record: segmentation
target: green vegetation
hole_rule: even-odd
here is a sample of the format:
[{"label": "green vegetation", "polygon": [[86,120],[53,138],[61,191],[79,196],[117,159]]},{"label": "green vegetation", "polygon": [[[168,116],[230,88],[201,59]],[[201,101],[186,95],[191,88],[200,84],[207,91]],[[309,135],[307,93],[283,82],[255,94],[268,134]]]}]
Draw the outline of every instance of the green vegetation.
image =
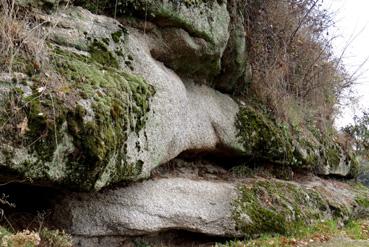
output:
[{"label": "green vegetation", "polygon": [[119,31],[115,32],[111,34],[112,38],[115,43],[119,43],[121,39],[121,38],[123,35],[123,31]]},{"label": "green vegetation", "polygon": [[[240,188],[241,196],[234,202],[234,217],[237,228],[244,232],[246,236],[251,237],[260,234],[291,234],[301,225],[310,224],[323,218],[324,211],[329,211],[329,204],[326,200],[322,198],[320,194],[313,190],[307,190],[294,183],[280,182],[273,180],[258,180],[250,188],[246,185]],[[347,209],[342,205],[335,205],[342,217],[347,213]]]},{"label": "green vegetation", "polygon": [[285,164],[313,169],[323,167],[334,170],[341,165],[351,166],[351,176],[356,176],[358,167],[358,163],[350,147],[343,145],[337,141],[337,133],[332,126],[336,111],[335,106],[340,99],[342,91],[353,83],[340,62],[332,55],[330,43],[325,37],[325,31],[331,23],[331,19],[328,13],[320,9],[316,1],[297,2],[292,0],[281,1],[275,0],[260,1],[253,0],[244,6],[244,12],[248,59],[252,74],[250,80],[238,81],[234,88],[234,94],[238,95],[246,104],[258,107],[242,107],[238,119],[238,129],[247,154],[254,158],[280,164]]},{"label": "green vegetation", "polygon": [[345,146],[352,147],[355,151],[359,161],[357,168],[358,179],[367,186],[369,186],[369,110],[367,110],[362,113],[361,117],[355,115],[354,119],[354,123],[347,126],[343,128],[341,136],[342,142]]},{"label": "green vegetation", "polygon": [[38,32],[33,27],[30,20],[32,17],[27,15],[20,17],[18,15],[18,10],[17,6],[13,6],[13,1],[0,0],[0,24],[1,28],[0,33],[0,70],[3,72],[13,72],[11,71],[22,72],[32,75],[39,72],[44,65],[46,56],[45,47],[45,43]]},{"label": "green vegetation", "polygon": [[276,116],[284,121],[292,123],[294,121],[305,124],[310,123],[323,132],[331,127],[335,112],[334,107],[338,100],[343,89],[349,87],[353,83],[339,60],[332,55],[330,41],[326,39],[326,31],[333,22],[328,12],[321,10],[317,1],[310,0],[302,2],[291,0],[280,1],[276,0],[261,1],[257,0],[251,0],[245,7],[249,59],[253,73],[251,85],[247,89],[247,94],[255,97],[262,101]]},{"label": "green vegetation", "polygon": [[353,177],[357,174],[358,164],[355,156],[348,150],[344,150],[340,143],[335,140],[336,132],[331,132],[322,133],[318,130],[310,126],[309,129],[291,125],[285,122],[284,123],[272,117],[272,113],[262,109],[260,105],[254,107],[249,105],[241,107],[237,117],[236,126],[238,130],[238,136],[245,150],[245,155],[255,162],[265,162],[282,165],[288,170],[288,167],[297,167],[311,170],[318,169],[325,166],[334,169],[342,164],[351,167],[350,175]]},{"label": "green vegetation", "polygon": [[[94,61],[106,67],[117,68],[118,68],[118,64],[117,60],[113,54],[109,50],[107,46],[107,44],[102,41],[94,40],[92,44],[89,47],[89,51],[91,55],[92,61]],[[114,36],[112,35],[112,37],[116,37]]]},{"label": "green vegetation", "polygon": [[293,149],[291,137],[289,135],[284,126],[279,126],[273,121],[267,117],[268,115],[249,106],[245,107],[242,107],[238,115],[238,119],[236,126],[239,131],[239,136],[243,144],[248,156],[255,156],[255,158],[268,160],[274,163],[291,164],[294,158],[293,153]]},{"label": "green vegetation", "polygon": [[369,159],[369,111],[364,111],[361,117],[357,116],[354,117],[354,119],[355,123],[347,126],[343,128],[343,131],[345,135],[345,139],[346,145],[353,145],[357,151],[363,158],[364,159]]},{"label": "green vegetation", "polygon": [[[139,174],[141,167],[139,166],[126,164],[125,167],[117,164],[125,160],[124,153],[125,142],[130,131],[140,132],[146,121],[146,114],[149,110],[149,104],[148,100],[154,93],[153,88],[140,78],[121,71],[115,70],[112,63],[105,64],[106,59],[113,61],[105,56],[100,56],[101,50],[91,56],[91,59],[76,55],[63,52],[59,50],[54,57],[56,68],[75,88],[84,102],[89,105],[77,104],[75,110],[67,113],[67,117],[68,129],[74,138],[74,145],[82,151],[78,158],[74,159],[70,165],[84,168],[86,163],[95,164],[94,170],[83,174],[91,174],[91,172],[101,175],[106,164],[111,160],[116,160],[116,170],[111,171],[112,181],[121,180]],[[80,175],[82,173],[72,170],[70,176]]]},{"label": "green vegetation", "polygon": [[356,201],[358,205],[364,208],[368,208],[369,210],[369,200],[368,195],[364,195],[357,197],[355,201]]},{"label": "green vegetation", "polygon": [[335,220],[330,220],[326,221],[321,221],[309,226],[305,225],[300,225],[294,232],[294,233],[288,236],[264,234],[259,237],[258,239],[241,241],[230,241],[224,244],[217,244],[216,247],[246,247],[250,246],[263,247],[285,247],[306,246],[313,243],[317,244],[326,242],[335,237],[347,237],[356,240],[369,240],[369,233],[368,229],[369,225],[367,221],[350,221],[342,227],[340,223]]}]

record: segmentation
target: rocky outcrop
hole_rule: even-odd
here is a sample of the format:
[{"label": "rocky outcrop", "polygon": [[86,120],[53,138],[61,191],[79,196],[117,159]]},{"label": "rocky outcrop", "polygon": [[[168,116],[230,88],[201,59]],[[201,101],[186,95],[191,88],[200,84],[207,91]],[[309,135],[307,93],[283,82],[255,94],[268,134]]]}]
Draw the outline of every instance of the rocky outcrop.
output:
[{"label": "rocky outcrop", "polygon": [[[336,139],[334,131],[319,131],[314,121],[307,126],[303,126],[305,119],[292,123],[278,119],[261,103],[251,95],[246,96],[241,88],[248,87],[251,79],[248,57],[245,21],[249,21],[243,1],[229,0],[161,0],[94,1],[16,0],[20,15],[26,12],[30,16],[20,33],[18,39],[37,31],[37,35],[26,41],[21,53],[10,54],[14,65],[0,73],[0,182],[18,180],[50,188],[41,202],[52,206],[52,222],[73,235],[76,246],[125,246],[139,238],[161,240],[164,234],[168,236],[197,234],[202,238],[223,239],[253,237],[262,234],[289,234],[293,229],[324,220],[348,221],[353,218],[369,217],[369,191],[362,186],[316,177],[318,175],[338,175],[344,177],[355,177],[358,165],[353,154],[343,149]],[[30,195],[23,198],[28,207],[34,207],[27,202],[34,198]],[[23,186],[15,187],[10,192],[23,190]],[[46,48],[37,54],[38,46]]]},{"label": "rocky outcrop", "polygon": [[236,125],[238,130],[238,136],[243,144],[245,155],[253,158],[257,160],[266,160],[280,166],[287,166],[297,168],[302,168],[312,170],[321,175],[356,176],[359,164],[355,157],[349,152],[345,152],[339,144],[334,140],[334,136],[327,136],[323,135],[319,132],[306,130],[279,123],[272,119],[266,111],[250,106],[245,105],[241,107],[237,117]]},{"label": "rocky outcrop", "polygon": [[[3,179],[7,179],[21,176],[43,184],[60,185],[83,190],[97,190],[120,181],[132,181],[148,177],[153,169],[187,151],[214,153],[226,152],[235,157],[243,156],[256,162],[265,162],[314,170],[322,174],[353,175],[356,168],[355,159],[345,153],[337,143],[316,137],[295,138],[294,130],[280,124],[258,108],[249,106],[240,101],[210,87],[215,78],[224,84],[217,84],[226,91],[234,86],[234,82],[244,75],[246,59],[242,16],[235,17],[239,4],[222,1],[199,1],[177,4],[173,1],[164,1],[161,5],[156,1],[129,1],[120,10],[131,11],[133,18],[126,18],[122,15],[117,16],[118,20],[104,16],[94,14],[80,7],[61,7],[49,14],[42,12],[33,13],[36,20],[43,23],[42,28],[48,48],[42,70],[39,64],[26,64],[16,73],[2,73],[0,80],[0,100],[4,106],[0,114],[0,163]],[[142,11],[139,7],[146,3],[148,19],[142,20]]]},{"label": "rocky outcrop", "polygon": [[244,6],[246,3],[242,1],[230,0],[227,5],[228,11],[230,14],[230,18],[229,30],[230,36],[225,50],[222,57],[222,68],[220,73],[215,82],[215,86],[219,91],[231,93],[235,91],[237,84],[239,84],[238,88],[247,87],[251,79],[250,65],[247,59],[246,38],[244,10]]},{"label": "rocky outcrop", "polygon": [[119,240],[123,237],[130,237],[155,234],[160,232],[178,229],[215,236],[224,236],[232,238],[264,233],[277,233],[284,234],[301,225],[312,224],[317,221],[335,219],[339,221],[345,221],[352,217],[362,217],[369,212],[367,201],[367,191],[360,188],[355,188],[347,184],[331,180],[325,180],[315,177],[301,177],[293,181],[285,181],[276,179],[250,178],[234,178],[231,174],[221,175],[221,169],[207,165],[202,167],[202,181],[196,174],[195,170],[188,170],[189,164],[185,166],[181,163],[181,169],[160,175],[154,179],[132,184],[126,187],[113,189],[93,194],[73,193],[65,196],[57,205],[54,216],[54,222],[59,222],[75,236],[75,241],[83,246],[98,246],[99,239],[106,241],[113,246],[119,246]]},{"label": "rocky outcrop", "polygon": [[[151,40],[150,50],[153,57],[162,62],[177,73],[185,77],[197,78],[197,80],[209,80],[213,79],[220,73],[221,67],[221,59],[229,38],[229,32],[230,16],[227,10],[227,1],[218,1],[214,0],[206,1],[153,1],[140,0],[136,1],[120,1],[117,7],[108,1],[104,1],[101,5],[102,13],[112,16],[114,15],[123,22],[129,22],[125,17],[130,15],[137,18],[133,24],[144,32]],[[76,1],[80,5],[89,9],[93,12],[96,11],[96,6],[88,1]]]},{"label": "rocky outcrop", "polygon": [[[52,47],[52,69],[65,78],[65,84],[55,86],[45,95],[39,82],[30,81],[27,89],[37,101],[28,108],[35,116],[22,116],[31,125],[43,121],[46,130],[28,128],[24,136],[29,139],[28,149],[3,141],[0,164],[34,179],[45,179],[83,189],[99,189],[111,183],[132,178],[147,177],[151,169],[175,157],[187,149],[215,150],[220,146],[236,149],[241,148],[236,138],[235,117],[239,107],[231,98],[205,86],[197,85],[191,80],[182,80],[171,70],[151,57],[149,42],[140,30],[122,26],[116,21],[106,17],[94,15],[80,8],[71,8],[52,15],[41,15],[37,18],[50,21],[50,28],[46,27]],[[42,150],[34,149],[30,135]],[[25,102],[28,95],[23,93],[19,100]],[[49,126],[46,121],[48,116],[55,122]],[[41,143],[37,143],[37,135],[41,135]],[[3,87],[12,82],[4,80]],[[49,133],[42,137],[42,131]],[[54,116],[52,110],[58,108]],[[15,87],[21,90],[24,86]]]}]

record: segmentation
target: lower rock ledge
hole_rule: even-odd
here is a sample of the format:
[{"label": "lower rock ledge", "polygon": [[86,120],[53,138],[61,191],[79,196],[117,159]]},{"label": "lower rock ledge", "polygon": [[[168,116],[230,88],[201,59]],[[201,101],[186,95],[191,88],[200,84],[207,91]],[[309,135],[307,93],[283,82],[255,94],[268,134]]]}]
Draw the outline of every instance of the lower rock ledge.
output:
[{"label": "lower rock ledge", "polygon": [[56,209],[54,218],[74,235],[83,236],[100,236],[111,235],[132,236],[150,234],[170,229],[181,229],[216,236],[242,236],[241,232],[235,230],[235,223],[232,217],[232,202],[238,197],[237,188],[234,184],[222,182],[198,181],[182,178],[167,178],[165,179],[151,180],[134,184],[128,187],[115,189],[93,194],[72,194],[63,199]]},{"label": "lower rock ledge", "polygon": [[131,246],[127,244],[144,239],[155,240],[189,234],[201,236],[199,241],[218,241],[215,239],[254,237],[264,233],[271,233],[288,234],[300,224],[312,224],[317,221],[333,219],[344,222],[352,218],[368,217],[369,192],[362,187],[333,180],[323,179],[312,176],[300,177],[294,181],[287,181],[275,179],[253,178],[235,178],[234,181],[216,179],[210,180],[199,180],[192,178],[168,176],[149,180],[124,187],[107,190],[97,193],[73,193],[66,196],[58,203],[54,211],[54,222],[63,227],[74,236],[76,246]]}]

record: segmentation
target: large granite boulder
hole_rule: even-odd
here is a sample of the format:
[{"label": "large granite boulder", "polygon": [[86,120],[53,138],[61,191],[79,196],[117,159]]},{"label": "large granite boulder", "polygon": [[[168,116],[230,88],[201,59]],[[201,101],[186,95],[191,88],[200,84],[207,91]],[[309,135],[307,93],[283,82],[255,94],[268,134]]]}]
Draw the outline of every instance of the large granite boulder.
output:
[{"label": "large granite boulder", "polygon": [[[115,20],[107,17],[95,15],[84,9],[72,7],[49,15],[37,15],[40,19],[50,24],[44,28],[48,35],[48,42],[50,46],[49,71],[41,78],[21,74],[17,77],[3,73],[1,84],[2,91],[1,98],[6,109],[0,119],[3,127],[0,157],[0,164],[8,170],[35,180],[42,180],[65,184],[72,188],[91,189],[99,189],[113,182],[149,176],[151,169],[170,160],[186,150],[203,150],[216,151],[218,147],[239,150],[241,146],[236,137],[235,117],[238,110],[238,104],[229,97],[206,86],[198,85],[192,79],[183,80],[172,71],[153,58],[150,53],[150,42],[140,30],[123,26]],[[13,111],[19,108],[14,117],[8,118],[7,111]],[[15,93],[16,101],[10,101]]]}]

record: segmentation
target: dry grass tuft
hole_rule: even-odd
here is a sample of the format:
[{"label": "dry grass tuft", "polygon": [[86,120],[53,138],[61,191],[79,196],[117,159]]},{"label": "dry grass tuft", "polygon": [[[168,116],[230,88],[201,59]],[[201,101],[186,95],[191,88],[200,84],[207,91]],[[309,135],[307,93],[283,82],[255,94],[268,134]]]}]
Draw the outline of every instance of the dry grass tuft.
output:
[{"label": "dry grass tuft", "polygon": [[0,67],[1,71],[10,73],[14,71],[19,72],[24,72],[30,74],[37,72],[39,72],[46,58],[46,48],[44,39],[42,39],[40,26],[36,22],[32,20],[32,15],[24,9],[21,9],[16,5],[14,0],[0,0]]},{"label": "dry grass tuft", "polygon": [[13,233],[10,232],[4,228],[0,226],[0,245],[3,247],[73,247],[71,236],[67,234],[63,231],[55,230],[51,230],[44,228],[39,231],[35,231],[25,230],[19,232]]}]

